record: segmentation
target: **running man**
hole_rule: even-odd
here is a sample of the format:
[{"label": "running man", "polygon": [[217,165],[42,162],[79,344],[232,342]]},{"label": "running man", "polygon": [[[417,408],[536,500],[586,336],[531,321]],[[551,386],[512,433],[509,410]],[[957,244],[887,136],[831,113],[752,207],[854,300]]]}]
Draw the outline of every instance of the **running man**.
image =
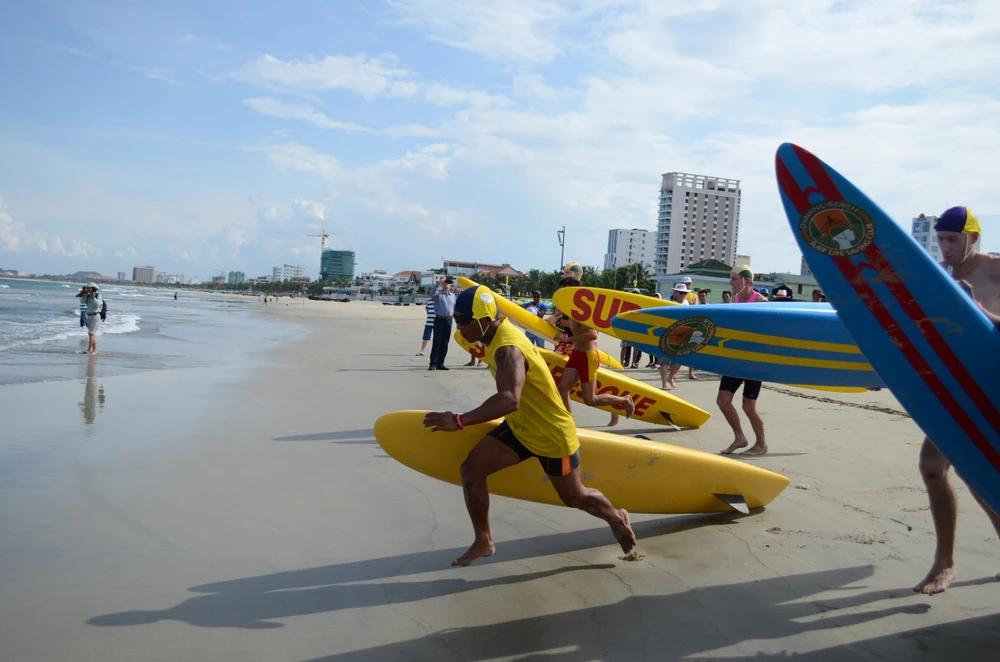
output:
[{"label": "running man", "polygon": [[625,509],[616,509],[600,491],[583,486],[581,479],[579,444],[575,423],[563,404],[544,359],[521,331],[505,319],[497,319],[496,299],[486,286],[478,286],[464,290],[455,301],[454,319],[461,335],[470,343],[481,342],[486,349],[486,361],[497,385],[497,392],[476,408],[466,413],[432,412],[426,415],[424,425],[434,430],[454,431],[503,417],[504,421],[478,442],[461,466],[464,497],[474,530],[474,542],[467,551],[453,562],[452,566],[467,566],[479,558],[491,556],[495,550],[489,524],[488,476],[532,457],[537,457],[555,490],[565,505],[583,510],[607,522],[624,553],[629,553],[637,543]]},{"label": "running man", "polygon": [[[580,381],[581,397],[586,405],[594,407],[608,406],[624,408],[626,417],[631,417],[635,409],[631,395],[619,396],[606,393],[596,395],[596,376],[600,361],[597,346],[598,332],[569,318],[570,334],[563,334],[562,342],[573,345],[558,388],[567,412],[571,412],[570,393]],[[565,278],[560,281],[560,287],[579,287],[581,282],[573,278]],[[618,415],[612,412],[612,419],[608,426],[617,425]]]},{"label": "running man", "polygon": [[[755,436],[755,445],[740,454],[749,456],[766,454],[768,450],[765,438],[764,423],[756,407],[756,403],[763,382],[755,380],[745,380],[728,376],[722,376],[717,397],[717,404],[733,431],[735,440],[720,453],[727,455],[747,446],[749,442],[743,431],[739,415],[732,403],[736,392],[742,383],[743,389],[742,409],[749,419]],[[734,268],[730,276],[730,285],[733,297],[733,303],[750,303],[767,301],[767,297],[754,290],[753,285],[754,274],[749,266],[743,265]]]},{"label": "running man", "polygon": [[[952,207],[939,216],[934,226],[942,255],[943,265],[963,287],[967,285],[974,298],[995,323],[1000,312],[1000,257],[977,253],[975,246],[980,237],[980,226],[974,214],[966,207]],[[948,477],[951,464],[930,439],[925,438],[920,452],[919,469],[926,487],[937,540],[933,565],[925,578],[912,590],[928,595],[944,592],[956,577],[954,550],[957,521],[957,499]],[[969,490],[986,512],[1000,537],[1000,517],[975,492]]]}]

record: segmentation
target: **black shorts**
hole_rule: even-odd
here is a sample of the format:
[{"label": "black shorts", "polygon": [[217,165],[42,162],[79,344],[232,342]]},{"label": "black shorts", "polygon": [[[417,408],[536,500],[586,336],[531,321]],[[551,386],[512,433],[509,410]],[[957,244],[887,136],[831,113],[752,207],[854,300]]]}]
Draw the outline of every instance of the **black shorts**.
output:
[{"label": "black shorts", "polygon": [[496,438],[514,451],[519,456],[519,461],[523,461],[531,457],[536,457],[547,475],[552,476],[566,476],[579,466],[580,462],[579,450],[567,457],[553,458],[538,456],[523,445],[516,437],[505,421],[490,432],[488,436]]},{"label": "black shorts", "polygon": [[762,385],[762,381],[750,380],[745,380],[738,378],[726,376],[722,376],[720,381],[719,390],[729,392],[735,394],[742,383],[744,385],[743,392],[743,397],[748,399],[755,400],[758,398]]}]

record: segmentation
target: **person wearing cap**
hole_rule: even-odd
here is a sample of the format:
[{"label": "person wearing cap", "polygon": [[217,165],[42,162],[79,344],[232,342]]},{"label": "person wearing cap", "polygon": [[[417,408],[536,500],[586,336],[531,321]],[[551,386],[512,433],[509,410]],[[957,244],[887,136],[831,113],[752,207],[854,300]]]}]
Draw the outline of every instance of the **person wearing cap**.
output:
[{"label": "person wearing cap", "polygon": [[[678,387],[675,380],[677,374],[680,369],[681,365],[675,361],[670,364],[665,376],[661,373],[661,387],[665,390],[671,390]],[[675,303],[682,305],[692,305],[688,299],[689,289],[682,281],[675,284],[672,290],[670,300]],[[689,366],[689,378],[693,380],[698,379],[694,375],[694,369]]]},{"label": "person wearing cap", "polygon": [[[548,310],[544,302],[541,301],[541,291],[536,289],[532,294],[532,300],[524,304],[524,308],[533,314],[543,319]],[[526,332],[529,339],[533,344],[539,347],[545,347],[544,338],[530,332]]]},{"label": "person wearing cap", "polygon": [[[1000,257],[978,253],[975,247],[980,237],[980,228],[978,220],[969,208],[960,206],[950,208],[940,215],[934,225],[942,257],[942,264],[993,321],[998,324],[1000,312]],[[928,493],[929,503],[937,540],[933,564],[927,575],[913,590],[922,594],[933,595],[945,591],[956,577],[954,553],[958,506],[954,490],[949,481],[948,475],[951,464],[929,438],[925,438],[920,451],[919,469]],[[975,492],[970,490],[989,517],[998,536],[1000,536],[1000,517]]]},{"label": "person wearing cap", "polygon": [[584,270],[582,265],[577,262],[568,262],[563,268],[562,278],[573,278],[582,282],[582,279]]},{"label": "person wearing cap", "polygon": [[88,347],[86,351],[87,354],[97,354],[97,346],[96,335],[101,323],[100,314],[103,302],[103,298],[96,283],[90,281],[76,296],[81,298],[82,303],[86,304],[86,325],[88,332]]},{"label": "person wearing cap", "polygon": [[793,291],[786,283],[773,288],[770,297],[772,301],[794,301]]},{"label": "person wearing cap", "polygon": [[[763,421],[755,406],[763,383],[756,380],[746,380],[729,376],[721,376],[717,399],[717,404],[733,431],[735,440],[720,453],[727,455],[747,446],[749,442],[743,431],[739,415],[732,402],[739,387],[743,386],[742,408],[749,420],[755,436],[755,444],[740,454],[750,456],[767,454],[768,448],[766,442]],[[754,290],[753,285],[754,274],[748,265],[740,265],[733,269],[730,276],[730,284],[734,303],[750,303],[767,301],[767,297]]]},{"label": "person wearing cap", "polygon": [[681,278],[681,282],[684,286],[687,293],[686,298],[688,304],[693,305],[697,304],[697,297],[696,293],[692,290],[693,284],[691,277],[685,276]]},{"label": "person wearing cap", "polygon": [[498,319],[495,295],[483,285],[464,290],[455,301],[454,318],[460,334],[470,343],[480,342],[485,348],[485,359],[497,385],[497,392],[473,410],[460,414],[448,411],[427,413],[423,424],[435,431],[458,431],[465,427],[504,418],[503,422],[478,442],[461,465],[462,486],[468,511],[474,528],[474,543],[451,565],[464,566],[494,553],[495,547],[490,530],[488,476],[533,457],[537,459],[559,497],[567,506],[580,509],[607,522],[624,553],[629,553],[637,544],[627,511],[615,508],[600,491],[584,486],[581,479],[579,441],[574,420],[565,407],[543,357],[520,330],[505,318]]},{"label": "person wearing cap", "polygon": [[431,292],[431,299],[434,303],[434,314],[435,314],[432,345],[428,370],[450,370],[444,364],[451,338],[451,326],[456,296],[450,289],[454,281],[449,275],[440,285],[434,287]]}]

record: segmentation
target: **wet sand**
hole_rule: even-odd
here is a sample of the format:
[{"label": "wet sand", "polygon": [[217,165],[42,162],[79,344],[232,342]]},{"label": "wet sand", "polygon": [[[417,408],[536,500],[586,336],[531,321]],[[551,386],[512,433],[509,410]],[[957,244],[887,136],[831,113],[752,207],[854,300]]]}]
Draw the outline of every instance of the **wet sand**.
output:
[{"label": "wet sand", "polygon": [[[418,357],[423,308],[281,300],[260,311],[278,324],[308,324],[313,332],[307,339],[246,357],[245,369],[185,369],[101,379],[99,392],[85,380],[0,387],[0,416],[6,423],[0,493],[0,660],[673,660],[727,660],[790,657],[807,660],[990,660],[1000,645],[1000,545],[987,519],[959,481],[958,582],[945,594],[928,598],[910,591],[930,565],[935,540],[916,464],[921,434],[889,393],[829,394],[784,387],[763,391],[760,401],[772,454],[749,461],[790,476],[793,484],[765,510],[748,515],[632,517],[643,560],[626,564],[607,527],[581,512],[495,497],[491,508],[497,555],[460,570],[448,565],[471,541],[460,489],[417,474],[385,456],[370,429],[379,414],[404,408],[469,409],[494,390],[486,369],[459,368],[468,358],[452,343],[446,372],[426,372],[427,357]],[[715,452],[732,439],[714,404],[717,380],[687,381],[682,370],[678,395],[714,413],[701,430],[673,432],[626,420],[617,430]],[[580,426],[603,426],[606,414],[576,406]],[[652,370],[628,372],[658,385]]]}]

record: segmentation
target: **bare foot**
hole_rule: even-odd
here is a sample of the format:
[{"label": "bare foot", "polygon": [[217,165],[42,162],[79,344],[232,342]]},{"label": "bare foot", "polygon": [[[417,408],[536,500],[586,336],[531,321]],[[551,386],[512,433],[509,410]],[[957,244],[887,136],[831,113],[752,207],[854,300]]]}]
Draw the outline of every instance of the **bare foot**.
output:
[{"label": "bare foot", "polygon": [[612,530],[624,554],[627,554],[633,550],[636,544],[636,537],[630,525],[630,520],[628,512],[623,509],[619,509],[618,512],[622,519],[616,524],[612,524]]},{"label": "bare foot", "polygon": [[741,448],[748,446],[748,442],[746,439],[738,440],[733,441],[730,446],[720,452],[721,454],[726,455],[730,455],[735,451]]},{"label": "bare foot", "polygon": [[609,421],[608,426],[615,426],[618,424],[620,416],[616,413],[612,413],[611,416],[610,423]]},{"label": "bare foot", "polygon": [[698,380],[698,377],[692,372],[690,372],[689,375],[689,379],[692,380]]},{"label": "bare foot", "polygon": [[468,367],[475,367],[476,364],[475,361],[470,361],[469,363],[463,364],[463,366]]},{"label": "bare foot", "polygon": [[668,379],[667,383],[669,386],[671,390],[677,388],[677,385],[674,379]]},{"label": "bare foot", "polygon": [[418,356],[424,356],[424,352],[419,352],[415,355]]},{"label": "bare foot", "polygon": [[944,592],[958,575],[953,566],[943,566],[935,563],[923,581],[912,589],[915,592],[927,595],[933,595]]},{"label": "bare foot", "polygon": [[631,418],[635,410],[635,405],[631,395],[627,395],[629,396],[625,396],[625,405],[626,418]]},{"label": "bare foot", "polygon": [[740,455],[747,456],[760,456],[765,454],[769,451],[766,445],[756,444],[748,450],[741,452]]},{"label": "bare foot", "polygon": [[481,542],[477,540],[464,554],[452,562],[451,566],[468,566],[476,560],[483,557],[488,557],[494,554],[495,550],[495,545],[489,540]]}]

